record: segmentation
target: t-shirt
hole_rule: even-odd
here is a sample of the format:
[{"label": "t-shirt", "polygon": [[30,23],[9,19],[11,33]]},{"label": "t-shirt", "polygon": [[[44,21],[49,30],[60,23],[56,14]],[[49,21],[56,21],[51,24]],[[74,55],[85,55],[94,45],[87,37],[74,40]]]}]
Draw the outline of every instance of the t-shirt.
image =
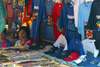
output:
[{"label": "t-shirt", "polygon": [[75,27],[77,27],[78,23],[78,15],[79,11],[78,13],[79,9],[79,5],[85,0],[74,0],[75,2],[74,6],[74,10],[75,22]]},{"label": "t-shirt", "polygon": [[31,4],[32,2],[31,7],[31,12],[33,15],[33,20],[31,32],[31,37],[33,40],[34,41],[38,41],[39,31],[39,27],[41,19],[42,16],[43,20],[46,19],[46,15],[45,2],[44,0],[32,0]]},{"label": "t-shirt", "polygon": [[83,41],[86,37],[85,35],[86,33],[85,32],[87,31],[85,31],[87,28],[88,21],[90,13],[91,8],[91,4],[93,3],[89,3],[83,2],[81,5],[80,3],[79,10],[78,23],[78,28],[79,30],[78,31],[80,35],[81,33],[82,37],[81,37]]},{"label": "t-shirt", "polygon": [[98,50],[99,49],[100,51],[100,36],[99,38],[100,34],[100,8],[99,10],[100,6],[100,0],[94,0],[91,7],[91,10],[88,22],[88,29],[90,29],[91,31],[88,30],[87,33],[86,33],[89,38],[92,38],[96,40],[96,43],[95,44]]},{"label": "t-shirt", "polygon": [[95,55],[93,56],[96,57],[97,57],[99,53],[100,52],[96,49],[95,45],[94,41],[95,43],[95,40],[86,39],[82,41],[83,47],[86,55],[89,54]]},{"label": "t-shirt", "polygon": [[46,0],[45,2],[46,10],[47,20],[48,21],[44,23],[45,33],[45,39],[51,40],[55,41],[53,27],[53,9],[55,4],[56,3],[51,0]]},{"label": "t-shirt", "polygon": [[68,50],[72,50],[71,51],[79,53],[81,55],[85,55],[85,54],[82,43],[81,43],[80,39],[74,38],[70,41],[69,47],[68,45]]},{"label": "t-shirt", "polygon": [[25,46],[23,47],[28,48],[32,46],[32,41],[28,39],[26,40],[25,41],[22,45],[21,42],[20,44],[21,40],[18,40],[15,44],[15,46],[20,45]]},{"label": "t-shirt", "polygon": [[59,26],[58,25],[61,12],[61,8],[65,5],[62,3],[57,3],[54,5],[53,14],[53,20],[54,32],[55,39],[57,40],[61,33],[62,34],[64,35],[64,29],[62,28],[63,29],[59,28]]},{"label": "t-shirt", "polygon": [[[64,28],[65,26],[65,36],[68,43],[69,45],[70,40],[74,38],[75,36],[74,31],[75,33],[75,24],[74,19],[75,21],[74,16],[74,9],[71,3],[68,3],[66,4],[62,7],[59,21],[58,26],[59,24],[59,28]],[[69,33],[71,34],[68,34]],[[70,37],[69,38],[69,36],[70,36]],[[68,42],[68,40],[69,40],[69,41]]]},{"label": "t-shirt", "polygon": [[0,48],[11,47],[12,43],[11,45],[11,42],[6,39],[4,42],[0,42]]}]

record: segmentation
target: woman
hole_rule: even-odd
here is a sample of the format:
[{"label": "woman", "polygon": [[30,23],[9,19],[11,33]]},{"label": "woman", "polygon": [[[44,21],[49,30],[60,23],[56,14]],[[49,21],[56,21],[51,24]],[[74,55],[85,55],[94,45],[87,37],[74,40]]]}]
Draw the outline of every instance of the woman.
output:
[{"label": "woman", "polygon": [[30,32],[28,27],[22,27],[19,29],[19,33],[18,33],[20,40],[18,40],[15,44],[15,46],[20,45],[25,46],[23,47],[28,48],[32,46],[32,42],[30,38]]}]

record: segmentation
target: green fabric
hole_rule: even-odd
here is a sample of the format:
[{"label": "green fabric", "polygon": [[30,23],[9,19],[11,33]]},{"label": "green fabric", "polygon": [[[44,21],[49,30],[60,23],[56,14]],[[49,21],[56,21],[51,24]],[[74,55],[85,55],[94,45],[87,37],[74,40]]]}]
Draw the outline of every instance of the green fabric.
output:
[{"label": "green fabric", "polygon": [[2,7],[0,10],[1,11],[2,10],[3,11],[3,15],[6,16],[7,14],[7,10],[5,5],[4,0],[0,0],[1,2],[0,3],[0,7]]},{"label": "green fabric", "polygon": [[7,14],[6,6],[5,5],[4,0],[0,0],[0,35],[5,28],[5,24],[6,26],[5,21],[5,17]]},{"label": "green fabric", "polygon": [[5,24],[6,26],[5,22],[5,18],[1,17],[0,18],[0,35],[5,28]]}]

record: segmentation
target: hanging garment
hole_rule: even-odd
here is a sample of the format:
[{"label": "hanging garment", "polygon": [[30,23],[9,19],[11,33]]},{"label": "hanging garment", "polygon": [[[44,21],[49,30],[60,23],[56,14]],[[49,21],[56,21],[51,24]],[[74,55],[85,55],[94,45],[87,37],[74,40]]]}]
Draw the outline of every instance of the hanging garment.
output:
[{"label": "hanging garment", "polygon": [[72,40],[75,36],[75,24],[74,19],[75,21],[74,17],[74,13],[73,6],[72,7],[71,3],[68,3],[62,7],[61,12],[61,13],[58,25],[59,25],[60,29],[61,28],[65,27],[65,36],[68,43],[69,45],[71,38]]},{"label": "hanging garment", "polygon": [[0,35],[5,28],[5,17],[7,14],[6,6],[5,5],[4,0],[0,0]]},{"label": "hanging garment", "polygon": [[59,26],[58,25],[61,12],[61,8],[65,5],[62,3],[57,3],[54,5],[53,14],[53,20],[54,32],[55,39],[57,40],[60,35],[63,34],[64,35],[65,34],[64,29],[65,28],[59,28]]},{"label": "hanging garment", "polygon": [[7,13],[7,18],[13,18],[13,12],[11,4],[7,4],[7,9],[8,15]]},{"label": "hanging garment", "polygon": [[100,0],[94,0],[91,7],[91,10],[88,22],[88,29],[89,29],[86,33],[89,39],[90,38],[95,39],[96,40],[95,44],[97,49],[99,49],[100,51],[100,36],[99,38],[100,34],[100,8],[99,10],[100,4]]},{"label": "hanging garment", "polygon": [[20,10],[17,6],[16,9],[16,10],[14,18],[14,23],[19,25],[22,26],[23,17],[22,19],[23,16],[22,13],[23,13],[23,9],[20,8]]},{"label": "hanging garment", "polygon": [[43,0],[32,0],[31,12],[33,15],[33,20],[31,32],[31,37],[33,41],[38,41],[39,29],[40,22],[41,20],[41,16],[44,20],[46,17],[46,12],[45,5],[45,1]]},{"label": "hanging garment", "polygon": [[48,1],[48,0],[45,1],[46,10],[47,20],[44,24],[45,32],[45,39],[51,40],[55,41],[53,27],[53,9],[55,4],[56,3],[51,0]]},{"label": "hanging garment", "polygon": [[79,10],[78,23],[78,30],[79,28],[78,32],[81,34],[82,38],[81,36],[82,40],[83,40],[87,38],[86,36],[86,32],[88,23],[89,15],[90,15],[91,5],[93,3],[88,3],[84,2],[79,6]]},{"label": "hanging garment", "polygon": [[79,26],[78,25],[78,15],[79,11],[78,13],[79,9],[79,5],[85,0],[75,0],[74,9],[75,22],[75,27]]},{"label": "hanging garment", "polygon": [[17,5],[17,1],[19,0],[11,0],[11,4],[12,10],[15,10]]}]

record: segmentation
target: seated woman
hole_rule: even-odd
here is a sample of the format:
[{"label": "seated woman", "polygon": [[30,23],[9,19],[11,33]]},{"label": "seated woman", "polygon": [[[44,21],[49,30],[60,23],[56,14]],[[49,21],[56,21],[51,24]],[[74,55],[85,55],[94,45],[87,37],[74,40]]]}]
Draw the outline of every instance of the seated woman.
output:
[{"label": "seated woman", "polygon": [[28,48],[32,46],[32,42],[30,38],[30,32],[28,27],[22,27],[19,29],[19,33],[18,33],[20,40],[18,40],[15,44],[15,46],[20,45],[25,46],[23,47]]},{"label": "seated woman", "polygon": [[0,48],[11,47],[11,45],[12,45],[10,41],[9,41],[5,38],[6,34],[6,29],[4,29],[2,33],[0,35]]}]

